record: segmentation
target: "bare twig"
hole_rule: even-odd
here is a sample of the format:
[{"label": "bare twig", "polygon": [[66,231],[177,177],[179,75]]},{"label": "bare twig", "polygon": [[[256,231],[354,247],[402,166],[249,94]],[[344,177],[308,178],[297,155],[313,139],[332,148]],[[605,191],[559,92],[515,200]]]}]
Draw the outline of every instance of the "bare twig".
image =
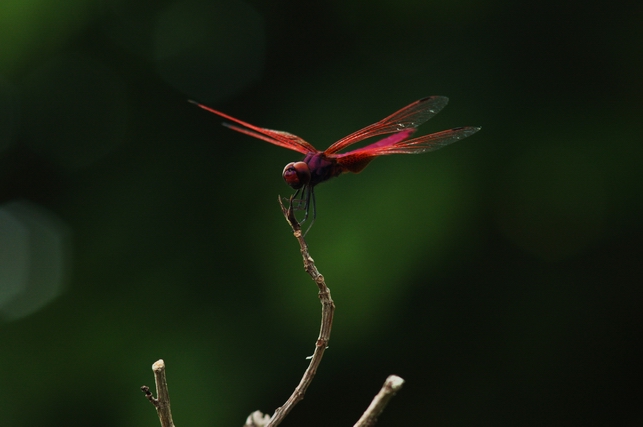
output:
[{"label": "bare twig", "polygon": [[140,387],[146,396],[155,407],[162,427],[175,427],[172,418],[170,406],[170,401],[168,387],[165,372],[165,365],[163,360],[160,359],[152,365],[152,367],[155,377],[157,398],[155,399],[147,386]]},{"label": "bare twig", "polygon": [[404,382],[402,378],[391,374],[386,380],[384,384],[367,409],[355,425],[353,427],[370,427],[375,425],[377,418],[382,412],[390,400],[401,388]]},{"label": "bare twig", "polygon": [[310,363],[297,387],[283,406],[277,408],[266,427],[274,427],[279,425],[297,403],[302,400],[308,387],[311,383],[315,375],[329,341],[335,307],[329,289],[326,285],[323,277],[319,272],[316,267],[313,260],[308,251],[308,247],[302,234],[300,225],[294,216],[291,197],[288,208],[285,207],[280,197],[279,202],[285,217],[292,229],[295,237],[299,241],[305,271],[308,273],[317,285],[319,290],[319,298],[322,305],[322,317],[320,331]]}]

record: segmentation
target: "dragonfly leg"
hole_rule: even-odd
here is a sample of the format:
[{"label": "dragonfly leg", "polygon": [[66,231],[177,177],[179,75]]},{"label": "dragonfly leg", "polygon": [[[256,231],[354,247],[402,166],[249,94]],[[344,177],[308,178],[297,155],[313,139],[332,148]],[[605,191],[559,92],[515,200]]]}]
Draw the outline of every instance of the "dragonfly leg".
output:
[{"label": "dragonfly leg", "polygon": [[298,189],[292,196],[290,200],[291,200],[291,205],[293,201],[294,203],[295,201],[295,205],[294,209],[298,209],[300,202],[297,198],[301,190],[302,189]]},{"label": "dragonfly leg", "polygon": [[310,192],[310,197],[312,198],[313,216],[313,223],[316,218],[316,201],[314,191],[314,187],[311,187]]},{"label": "dragonfly leg", "polygon": [[[290,208],[294,210],[304,211],[304,215],[302,220],[298,223],[303,224],[309,217],[312,203],[312,218],[304,236],[306,235],[312,226],[316,218],[316,203],[314,191],[314,186],[306,185],[296,191],[289,200]],[[301,199],[296,197],[301,196]]]},{"label": "dragonfly leg", "polygon": [[[298,189],[290,198],[291,199],[285,198],[284,197],[284,201],[289,201],[291,206],[293,210],[303,210],[305,206],[304,205],[305,187],[303,192],[302,189]],[[297,198],[300,194],[301,191],[302,195],[301,193],[302,198]]]},{"label": "dragonfly leg", "polygon": [[316,217],[316,203],[314,191],[314,187],[311,186],[309,191],[306,210],[306,217],[308,214],[308,205],[311,201],[312,198],[312,204],[313,214],[312,219],[305,233],[304,232],[304,237],[305,237],[312,227],[315,221]]},{"label": "dragonfly leg", "polygon": [[304,219],[301,221],[302,223],[308,219],[310,210],[311,202],[312,199],[313,211],[313,216],[315,216],[315,208],[314,191],[314,187],[312,186],[306,186],[305,190],[305,198],[304,196],[305,203],[304,207],[305,211]]}]

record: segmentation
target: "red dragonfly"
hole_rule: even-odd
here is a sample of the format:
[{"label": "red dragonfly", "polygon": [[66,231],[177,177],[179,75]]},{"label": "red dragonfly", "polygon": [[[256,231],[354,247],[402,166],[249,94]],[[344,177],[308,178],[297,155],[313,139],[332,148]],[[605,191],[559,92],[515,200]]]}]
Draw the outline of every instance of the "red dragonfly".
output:
[{"label": "red dragonfly", "polygon": [[[379,156],[394,154],[417,154],[436,150],[444,146],[467,137],[479,131],[481,127],[459,127],[410,139],[407,139],[415,132],[417,127],[430,119],[447,105],[449,98],[441,96],[430,96],[416,101],[385,118],[373,124],[355,132],[337,141],[324,151],[317,150],[314,146],[297,136],[286,132],[257,127],[193,101],[189,101],[205,110],[218,115],[239,125],[224,123],[226,127],[279,146],[302,153],[305,157],[302,161],[289,163],[285,167],[282,175],[286,183],[297,191],[292,198],[298,202],[296,208],[305,210],[304,221],[308,218],[309,209],[312,203],[313,219],[310,226],[316,217],[316,207],[314,191],[315,186],[330,179],[346,172],[359,173],[374,159]],[[392,134],[367,146],[344,153],[337,153],[353,144],[368,138],[386,134]],[[301,194],[301,199],[296,198]]]}]

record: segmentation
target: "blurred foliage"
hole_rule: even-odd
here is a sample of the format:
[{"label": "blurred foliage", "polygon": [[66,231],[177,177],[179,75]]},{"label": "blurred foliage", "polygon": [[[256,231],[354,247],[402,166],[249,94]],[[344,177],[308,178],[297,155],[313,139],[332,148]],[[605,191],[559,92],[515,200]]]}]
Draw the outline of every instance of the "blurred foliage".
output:
[{"label": "blurred foliage", "polygon": [[282,166],[299,155],[224,129],[219,118],[186,103],[191,98],[257,125],[293,132],[320,148],[426,95],[449,95],[450,106],[419,130],[424,133],[465,125],[483,125],[481,133],[441,151],[423,156],[393,156],[376,160],[361,175],[341,177],[317,188],[318,218],[308,237],[312,254],[332,291],[338,307],[329,351],[308,394],[283,426],[353,425],[388,374],[400,374],[408,382],[380,419],[380,425],[642,425],[640,404],[642,311],[641,276],[643,192],[642,93],[643,8],[638,3],[532,2],[337,1],[309,3],[290,1],[93,1],[5,0],[0,5],[0,418],[6,426],[154,426],[159,422],[138,388],[153,383],[151,364],[160,357],[166,360],[175,421],[181,426],[238,426],[256,409],[271,413],[292,392],[314,348],[320,309],[315,287],[302,270],[299,252],[276,202],[277,196],[291,193],[280,177]]}]

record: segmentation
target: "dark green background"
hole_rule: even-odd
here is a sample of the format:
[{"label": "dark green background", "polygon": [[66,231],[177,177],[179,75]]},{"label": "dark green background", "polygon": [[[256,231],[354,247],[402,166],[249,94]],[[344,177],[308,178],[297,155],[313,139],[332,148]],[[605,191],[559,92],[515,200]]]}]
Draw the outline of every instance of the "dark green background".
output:
[{"label": "dark green background", "polygon": [[[289,396],[306,366],[318,332],[320,308],[315,287],[303,271],[298,247],[280,213],[276,196],[291,194],[280,176],[283,166],[300,155],[225,129],[218,118],[186,102],[191,98],[257,125],[292,132],[321,148],[425,95],[449,95],[450,105],[419,130],[424,133],[465,125],[483,126],[478,134],[438,152],[420,156],[393,156],[376,160],[360,175],[343,176],[317,188],[318,219],[308,237],[312,255],[333,293],[337,308],[331,343],[314,383],[283,426],[352,426],[390,373],[408,381],[381,418],[379,426],[643,425],[641,399],[643,147],[641,143],[643,84],[643,7],[640,2],[390,1],[165,1],[3,0],[0,10],[0,204],[28,201],[59,220],[68,232],[66,288],[47,305],[20,319],[4,315],[0,324],[0,423],[4,426],[156,426],[159,420],[138,387],[153,384],[151,363],[165,359],[177,426],[240,426],[251,411],[271,412]],[[6,239],[0,247],[8,260],[13,249]]]}]

